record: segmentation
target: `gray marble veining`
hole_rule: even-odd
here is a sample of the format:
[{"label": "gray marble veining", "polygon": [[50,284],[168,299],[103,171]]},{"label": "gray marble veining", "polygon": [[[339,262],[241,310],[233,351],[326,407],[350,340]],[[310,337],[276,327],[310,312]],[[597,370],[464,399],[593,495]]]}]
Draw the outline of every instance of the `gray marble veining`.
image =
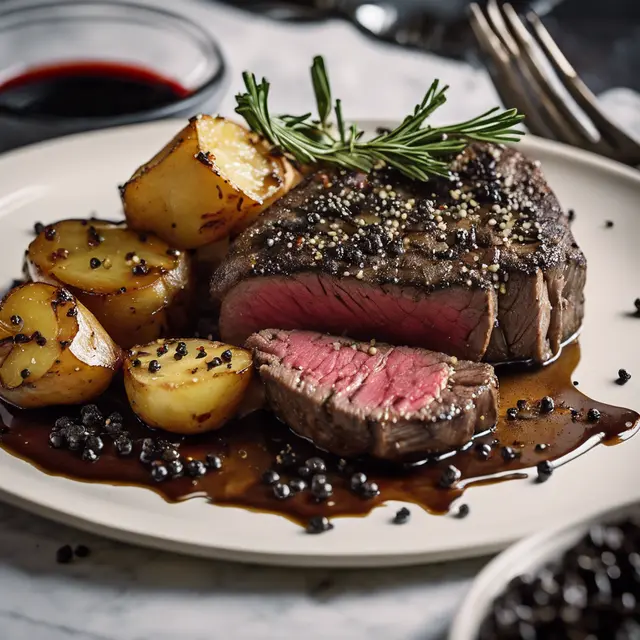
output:
[{"label": "gray marble veining", "polygon": [[[471,580],[487,559],[411,568],[358,571],[280,570],[193,559],[112,542],[37,518],[14,507],[0,505],[0,640],[182,640],[300,638],[315,640],[343,638],[358,640],[441,640]],[[448,120],[468,116],[497,103],[496,95],[485,73],[465,65],[372,42],[344,23],[294,26],[274,23],[210,3],[198,3],[158,0],[154,3],[192,12],[219,37],[230,65],[229,89],[219,111],[225,114],[232,112],[234,93],[241,88],[240,73],[245,68],[268,76],[273,83],[274,108],[295,112],[307,111],[311,97],[307,68],[312,55],[322,52],[327,58],[336,95],[343,96],[347,114],[362,118],[395,118],[412,108],[434,76],[451,84],[450,101],[443,114]],[[637,95],[620,89],[605,97],[611,115],[640,135],[640,103]],[[92,549],[91,557],[66,565],[56,565],[55,554],[60,545],[84,543]]]}]

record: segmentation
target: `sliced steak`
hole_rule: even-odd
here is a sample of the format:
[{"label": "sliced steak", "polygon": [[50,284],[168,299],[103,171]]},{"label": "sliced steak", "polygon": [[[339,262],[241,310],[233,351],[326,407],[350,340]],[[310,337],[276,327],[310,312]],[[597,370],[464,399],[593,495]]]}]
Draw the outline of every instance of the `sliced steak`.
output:
[{"label": "sliced steak", "polygon": [[248,338],[246,346],[254,351],[254,360],[265,386],[268,402],[277,416],[299,434],[310,439],[319,447],[341,456],[371,455],[389,460],[400,460],[453,449],[467,443],[476,431],[483,431],[495,424],[498,407],[498,384],[491,365],[458,360],[454,357],[421,349],[369,343],[307,331],[264,330]]},{"label": "sliced steak", "polygon": [[251,333],[272,326],[287,329],[309,329],[429,348],[467,359],[497,362],[532,359],[543,363],[559,353],[561,344],[578,331],[583,315],[586,262],[570,231],[568,221],[537,165],[510,148],[474,143],[454,161],[451,179],[435,179],[427,183],[413,182],[392,171],[380,170],[367,174],[337,169],[319,170],[271,208],[237,239],[230,253],[212,279],[212,293],[221,303],[220,329],[223,339],[240,345]]}]

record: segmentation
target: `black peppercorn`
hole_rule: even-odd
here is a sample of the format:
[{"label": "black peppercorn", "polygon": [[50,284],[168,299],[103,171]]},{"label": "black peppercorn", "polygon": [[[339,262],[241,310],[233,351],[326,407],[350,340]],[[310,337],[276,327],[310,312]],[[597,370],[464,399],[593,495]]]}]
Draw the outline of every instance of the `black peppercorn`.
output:
[{"label": "black peppercorn", "polygon": [[168,463],[168,468],[172,478],[177,478],[183,475],[184,467],[183,463],[179,460],[173,460]]},{"label": "black peppercorn", "polygon": [[624,369],[620,369],[618,372],[618,379],[616,380],[617,384],[622,385],[626,384],[631,378],[631,375]]},{"label": "black peppercorn", "polygon": [[364,484],[367,482],[367,476],[361,472],[357,472],[352,475],[350,481],[350,486],[353,491],[359,492]]},{"label": "black peppercorn", "polygon": [[74,551],[75,556],[79,558],[84,558],[88,557],[91,553],[91,550],[85,545],[79,544],[81,545],[77,545]]},{"label": "black peppercorn", "polygon": [[16,325],[20,325],[22,322],[22,318],[18,315],[12,315],[10,319],[11,324]]},{"label": "black peppercorn", "polygon": [[57,563],[62,564],[67,564],[71,562],[73,558],[73,551],[70,545],[64,545],[57,550],[56,555],[56,559]]},{"label": "black peppercorn", "polygon": [[594,408],[592,408],[588,410],[587,415],[587,419],[591,422],[595,422],[599,421],[601,417],[601,413],[598,409]]},{"label": "black peppercorn", "polygon": [[508,408],[506,412],[507,418],[510,420],[516,420],[518,416],[518,409],[513,407],[512,408]]},{"label": "black peppercorn", "polygon": [[554,468],[550,462],[545,460],[539,463],[536,468],[538,474],[537,481],[540,483],[546,482],[552,474],[554,470]]},{"label": "black peppercorn", "polygon": [[213,453],[207,453],[205,459],[205,463],[208,469],[216,471],[221,469],[223,465],[222,460],[219,456]]},{"label": "black peppercorn", "polygon": [[555,404],[553,399],[549,396],[546,396],[541,399],[540,404],[540,411],[543,413],[548,413],[553,412],[555,408]]},{"label": "black peppercorn", "polygon": [[61,448],[64,443],[64,438],[60,432],[56,431],[51,431],[49,435],[49,444],[54,448]]},{"label": "black peppercorn", "polygon": [[98,454],[92,449],[87,447],[83,451],[82,456],[82,460],[93,463],[97,461],[99,458]]},{"label": "black peppercorn", "polygon": [[395,524],[404,524],[409,521],[411,514],[408,508],[404,507],[397,511],[392,521]]},{"label": "black peppercorn", "polygon": [[308,478],[312,476],[313,475],[311,469],[310,470],[307,466],[303,466],[298,468],[298,475],[302,478]]},{"label": "black peppercorn", "polygon": [[103,452],[104,444],[103,439],[96,435],[88,437],[86,441],[86,446],[91,449],[97,453]]},{"label": "black peppercorn", "polygon": [[44,233],[46,239],[50,241],[54,240],[56,236],[56,229],[53,227],[46,227]]},{"label": "black peppercorn", "polygon": [[132,365],[135,369],[136,368],[141,366],[141,360],[136,358],[132,361]]},{"label": "black peppercorn", "polygon": [[317,534],[325,532],[330,530],[334,528],[334,526],[326,517],[322,516],[314,516],[309,520],[306,528],[306,532],[310,534]]},{"label": "black peppercorn", "polygon": [[295,478],[289,481],[289,487],[293,493],[299,493],[303,491],[307,488],[307,483],[303,479],[299,478]]},{"label": "black peppercorn", "polygon": [[439,487],[442,488],[447,489],[454,485],[461,477],[461,472],[458,468],[453,465],[449,465],[443,472],[440,478],[439,483]]},{"label": "black peppercorn", "polygon": [[187,346],[185,342],[181,341],[180,343],[179,341],[176,347],[176,353],[180,354],[180,355],[184,356],[188,355]]},{"label": "black peppercorn", "polygon": [[119,455],[126,456],[131,454],[133,450],[133,445],[132,440],[125,436],[120,436],[115,440],[115,444],[117,451]]},{"label": "black peppercorn", "polygon": [[180,459],[180,454],[177,449],[172,447],[168,447],[163,450],[161,457],[164,461],[169,462]]},{"label": "black peppercorn", "polygon": [[167,479],[169,472],[167,468],[164,464],[158,464],[152,466],[151,473],[152,478],[157,482],[161,482]]},{"label": "black peppercorn", "polygon": [[92,269],[96,269],[100,267],[102,263],[101,262],[97,257],[92,257],[90,260],[90,268]]},{"label": "black peppercorn", "polygon": [[190,460],[186,466],[187,472],[190,476],[195,477],[200,477],[206,475],[206,468],[203,462],[199,460]]},{"label": "black peppercorn", "polygon": [[262,478],[262,482],[267,485],[274,485],[280,481],[280,475],[274,470],[268,470],[263,473]]},{"label": "black peppercorn", "polygon": [[465,504],[460,505],[456,514],[455,515],[456,518],[461,519],[465,518],[469,515],[470,511],[470,509],[469,505],[465,503]]},{"label": "black peppercorn", "polygon": [[168,352],[168,348],[167,344],[164,344],[157,348],[156,353],[158,357],[160,357]]},{"label": "black peppercorn", "polygon": [[365,482],[362,486],[360,493],[361,497],[365,499],[371,499],[376,497],[380,495],[380,490],[378,484],[374,482]]},{"label": "black peppercorn", "polygon": [[154,461],[155,456],[155,452],[150,450],[145,449],[143,448],[142,452],[141,452],[139,457],[139,461],[144,464],[149,464]]},{"label": "black peppercorn", "polygon": [[[328,482],[320,483],[312,481],[312,485],[311,490],[313,497],[318,501],[322,501],[326,500],[333,495],[333,486]],[[319,477],[315,475],[314,480]]]},{"label": "black peppercorn", "polygon": [[490,455],[492,450],[491,446],[487,443],[486,443],[476,445],[476,450],[479,458],[484,460],[488,459]]},{"label": "black peppercorn", "polygon": [[291,495],[291,491],[290,487],[286,484],[280,483],[276,483],[273,487],[273,493],[276,498],[282,500],[289,498]]},{"label": "black peppercorn", "polygon": [[29,370],[29,369],[24,368],[26,369],[21,370],[20,375],[22,379],[24,379],[28,378],[31,374]]},{"label": "black peppercorn", "polygon": [[36,222],[34,225],[34,232],[37,236],[38,235],[45,229],[45,225],[44,224],[40,222]]},{"label": "black peppercorn", "polygon": [[514,460],[517,456],[516,452],[514,451],[512,447],[506,446],[501,449],[501,454],[503,459],[507,462]]},{"label": "black peppercorn", "polygon": [[160,363],[156,360],[151,360],[149,363],[148,368],[149,372],[154,373],[158,372],[161,368],[161,367]]},{"label": "black peppercorn", "polygon": [[207,362],[207,370],[209,371],[214,368],[220,366],[222,363],[221,359],[217,357],[214,357],[211,361]]},{"label": "black peppercorn", "polygon": [[305,466],[311,470],[312,474],[318,474],[325,473],[327,469],[325,463],[323,459],[318,457],[312,457],[305,462]]},{"label": "black peppercorn", "polygon": [[232,358],[232,351],[230,350],[225,350],[221,355],[222,360],[226,362],[230,362]]}]

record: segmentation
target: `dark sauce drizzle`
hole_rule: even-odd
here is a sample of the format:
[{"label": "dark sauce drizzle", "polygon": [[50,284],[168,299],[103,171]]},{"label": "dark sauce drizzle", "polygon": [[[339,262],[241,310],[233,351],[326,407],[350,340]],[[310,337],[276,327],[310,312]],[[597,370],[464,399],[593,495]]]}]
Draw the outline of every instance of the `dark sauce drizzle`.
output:
[{"label": "dark sauce drizzle", "polygon": [[[343,516],[364,515],[386,500],[399,500],[417,504],[436,514],[446,513],[453,502],[470,486],[528,477],[523,471],[548,460],[559,466],[597,443],[616,444],[638,430],[640,418],[637,412],[592,401],[572,385],[572,374],[580,358],[579,345],[575,343],[566,347],[558,361],[543,368],[512,367],[499,369],[501,404],[500,419],[494,431],[478,436],[461,450],[403,467],[391,466],[371,460],[341,460],[318,450],[310,443],[297,437],[265,410],[229,424],[222,430],[196,437],[182,438],[152,431],[137,421],[130,411],[119,380],[97,403],[104,414],[118,410],[124,417],[124,426],[134,440],[133,454],[119,457],[112,441],[107,438],[100,458],[95,464],[82,460],[81,452],[51,448],[47,437],[55,420],[60,415],[77,415],[78,409],[63,408],[24,412],[0,403],[1,428],[0,447],[48,473],[83,481],[142,486],[153,489],[171,503],[197,496],[203,497],[218,505],[228,505],[281,514],[299,523],[306,523],[312,516]],[[178,443],[181,457],[205,461],[207,454],[217,454],[222,460],[222,467],[196,479],[188,476],[157,482],[152,479],[149,466],[139,461],[142,439],[149,436]],[[327,480],[333,487],[333,495],[319,503],[308,490],[280,499],[275,497],[273,488],[262,481],[263,472],[276,469],[283,483],[299,477],[298,469],[312,456],[320,456],[327,464]],[[353,472],[363,472],[381,488],[378,496],[366,499],[349,488]],[[460,479],[451,488],[442,488],[442,478],[450,464],[460,470]],[[554,399],[554,410],[540,412],[540,401],[545,395]],[[589,410],[600,411],[599,421],[589,420]],[[518,407],[517,418],[507,418],[507,409]]]}]

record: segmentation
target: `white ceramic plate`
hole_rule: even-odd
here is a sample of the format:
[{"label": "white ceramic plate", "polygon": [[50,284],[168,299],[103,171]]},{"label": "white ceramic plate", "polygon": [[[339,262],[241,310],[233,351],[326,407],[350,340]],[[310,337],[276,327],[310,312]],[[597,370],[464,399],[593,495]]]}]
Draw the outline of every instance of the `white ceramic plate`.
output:
[{"label": "white ceramic plate", "polygon": [[[149,490],[83,483],[47,475],[0,450],[0,494],[3,499],[40,514],[91,531],[123,540],[191,554],[271,564],[318,566],[393,566],[494,552],[546,526],[598,511],[614,503],[640,499],[637,468],[640,454],[640,436],[616,447],[601,446],[556,472],[552,481],[540,486],[524,480],[469,490],[464,499],[470,505],[471,515],[464,520],[431,516],[414,506],[411,524],[400,527],[387,524],[399,505],[381,507],[365,518],[338,519],[333,532],[313,537],[282,517],[211,505],[196,499],[172,506]],[[602,401],[640,410],[640,319],[629,317],[634,299],[640,295],[640,174],[612,162],[559,145],[528,137],[522,149],[542,161],[548,179],[565,207],[576,208],[575,233],[589,260],[586,320],[582,337],[583,360],[576,374],[582,390]],[[175,122],[163,122],[72,137],[17,151],[0,158],[0,274],[6,283],[19,275],[23,251],[32,237],[33,223],[94,214],[108,219],[122,216],[116,186],[124,181],[140,163],[152,156],[183,124]],[[629,369],[634,378],[624,387],[612,383],[620,366]],[[613,229],[604,229],[605,218],[615,222]]]},{"label": "white ceramic plate", "polygon": [[588,531],[591,525],[598,522],[611,523],[621,520],[628,516],[638,517],[640,513],[640,504],[634,503],[567,525],[550,528],[520,542],[501,554],[486,566],[475,579],[472,586],[456,616],[450,629],[449,640],[477,640],[477,633],[480,626],[495,599],[504,591],[511,580],[520,575],[535,573],[549,562],[561,557],[563,553],[577,543]]}]

